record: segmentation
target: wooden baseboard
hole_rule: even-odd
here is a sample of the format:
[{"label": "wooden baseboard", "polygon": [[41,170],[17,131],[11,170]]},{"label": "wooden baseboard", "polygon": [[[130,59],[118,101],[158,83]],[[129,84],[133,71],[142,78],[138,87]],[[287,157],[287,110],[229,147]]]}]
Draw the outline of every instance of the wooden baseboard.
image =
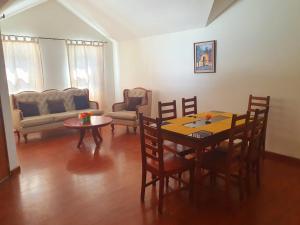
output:
[{"label": "wooden baseboard", "polygon": [[10,171],[10,176],[20,175],[19,174],[21,173],[21,169],[19,165],[18,167],[17,167],[14,169]]},{"label": "wooden baseboard", "polygon": [[299,164],[300,166],[300,159],[298,158],[288,156],[272,152],[268,151],[266,151],[265,154],[266,158],[280,161],[286,162]]}]

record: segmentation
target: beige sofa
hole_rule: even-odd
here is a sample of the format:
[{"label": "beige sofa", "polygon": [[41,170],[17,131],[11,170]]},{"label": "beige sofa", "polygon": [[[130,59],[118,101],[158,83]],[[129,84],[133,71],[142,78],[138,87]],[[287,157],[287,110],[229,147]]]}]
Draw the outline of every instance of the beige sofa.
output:
[{"label": "beige sofa", "polygon": [[[98,102],[89,101],[89,108],[82,110],[75,110],[74,98],[73,96],[77,96],[84,95],[89,96],[89,92],[88,89],[69,88],[62,91],[53,89],[41,92],[37,92],[29,91],[19,93],[11,96],[12,97],[14,128],[17,133],[23,135],[26,143],[27,141],[27,135],[30,133],[43,131],[63,127],[63,121],[69,118],[78,117],[78,114],[82,112],[91,112],[95,115],[101,115],[104,113],[98,109]],[[23,117],[20,109],[19,111],[18,104],[20,102],[37,102],[38,107],[40,115],[39,116]],[[58,100],[60,99],[64,99],[64,104],[66,112],[50,114],[48,108],[47,100]]]},{"label": "beige sofa", "polygon": [[[113,121],[111,125],[112,126],[112,130],[114,130],[114,125],[123,125],[129,127],[133,127],[135,132],[138,125],[138,113],[142,113],[146,116],[151,116],[152,95],[152,91],[144,89],[145,88],[137,87],[139,88],[130,89],[126,89],[123,91],[123,95],[124,99],[123,102],[121,102],[113,104],[112,108],[112,112],[105,114],[113,118]],[[128,103],[129,96],[130,97],[142,97],[142,101],[140,105],[138,106],[137,107],[135,111],[130,111],[126,110]]]}]

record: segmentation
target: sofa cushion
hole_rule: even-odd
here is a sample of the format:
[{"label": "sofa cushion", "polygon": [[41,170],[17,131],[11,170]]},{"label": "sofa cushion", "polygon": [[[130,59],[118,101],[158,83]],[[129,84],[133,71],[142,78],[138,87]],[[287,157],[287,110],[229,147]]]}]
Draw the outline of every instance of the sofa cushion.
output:
[{"label": "sofa cushion", "polygon": [[87,109],[83,110],[77,110],[65,112],[62,113],[52,114],[54,116],[54,120],[57,122],[58,121],[63,121],[70,118],[74,118],[78,117],[79,113],[87,112],[91,112],[94,115],[102,115],[103,113],[104,112],[100,110],[90,109]]},{"label": "sofa cushion", "polygon": [[49,115],[44,115],[28,117],[24,118],[20,123],[22,127],[27,128],[25,127],[30,127],[37,126],[45,124],[54,122],[54,119],[53,114],[47,114]]},{"label": "sofa cushion", "polygon": [[63,121],[70,118],[74,118],[78,117],[78,111],[68,111],[66,112],[65,112],[53,114],[51,115],[54,117],[54,121],[56,122],[59,121]]},{"label": "sofa cushion", "polygon": [[64,100],[62,99],[58,99],[60,100],[47,100],[48,108],[48,112],[49,110],[50,114],[59,113],[65,112],[66,110],[65,111]]},{"label": "sofa cushion", "polygon": [[19,102],[18,105],[19,109],[22,111],[23,117],[29,117],[41,115],[40,114],[38,107],[37,102]]},{"label": "sofa cushion", "polygon": [[138,105],[140,105],[142,101],[142,97],[129,97],[128,100],[128,104],[126,109],[129,111],[134,111],[136,110]]},{"label": "sofa cushion", "polygon": [[125,111],[110,112],[105,115],[112,117],[114,119],[132,120],[137,120],[137,118],[136,111],[127,111],[123,110]]},{"label": "sofa cushion", "polygon": [[89,101],[87,96],[83,95],[79,96],[74,96],[74,102],[76,111],[77,110],[88,109],[89,107]]}]

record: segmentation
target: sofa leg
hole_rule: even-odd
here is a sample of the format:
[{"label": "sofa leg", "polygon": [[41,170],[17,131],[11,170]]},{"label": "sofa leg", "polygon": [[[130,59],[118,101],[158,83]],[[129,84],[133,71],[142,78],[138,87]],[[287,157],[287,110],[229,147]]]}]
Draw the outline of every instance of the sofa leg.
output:
[{"label": "sofa leg", "polygon": [[114,131],[114,124],[111,124],[111,127],[113,133]]},{"label": "sofa leg", "polygon": [[28,143],[28,134],[24,134],[23,136],[26,144]]},{"label": "sofa leg", "polygon": [[133,127],[134,131],[135,134],[137,130],[137,127]]},{"label": "sofa leg", "polygon": [[20,142],[20,132],[17,130],[16,130],[13,132],[17,135],[18,143]]}]

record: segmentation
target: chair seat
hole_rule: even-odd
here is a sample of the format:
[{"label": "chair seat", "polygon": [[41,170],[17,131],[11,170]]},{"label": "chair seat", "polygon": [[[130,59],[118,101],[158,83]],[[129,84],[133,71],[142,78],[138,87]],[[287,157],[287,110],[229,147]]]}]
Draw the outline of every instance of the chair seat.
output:
[{"label": "chair seat", "polygon": [[[228,149],[229,145],[229,139],[227,139],[219,143],[218,148],[221,149],[225,150]],[[237,145],[241,143],[242,141],[242,139],[235,139],[233,142],[234,145]]]},{"label": "chair seat", "polygon": [[137,115],[136,111],[131,111],[121,110],[123,111],[110,112],[105,115],[112,117],[110,118],[114,119],[131,120],[137,120]]},{"label": "chair seat", "polygon": [[174,153],[182,157],[186,156],[187,154],[194,153],[195,151],[195,150],[189,147],[183,145],[177,144],[173,142],[169,141],[164,141],[164,148],[169,151]]},{"label": "chair seat", "polygon": [[[167,175],[171,175],[177,173],[183,172],[192,168],[193,168],[194,164],[194,161],[192,160],[188,160],[170,153],[164,155],[164,174]],[[153,160],[149,160],[147,164],[149,168],[149,170],[155,174],[157,174],[159,169],[158,166],[158,162]]]}]

